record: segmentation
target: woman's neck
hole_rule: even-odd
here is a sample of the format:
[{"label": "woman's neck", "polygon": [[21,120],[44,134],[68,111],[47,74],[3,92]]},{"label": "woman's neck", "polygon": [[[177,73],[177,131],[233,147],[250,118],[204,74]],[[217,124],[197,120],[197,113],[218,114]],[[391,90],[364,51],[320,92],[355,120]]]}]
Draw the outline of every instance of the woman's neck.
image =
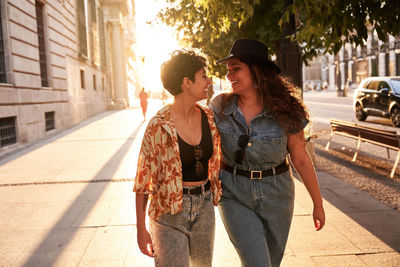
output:
[{"label": "woman's neck", "polygon": [[261,113],[264,107],[263,102],[261,97],[258,93],[254,92],[254,93],[244,95],[240,95],[238,100],[238,104],[244,116],[246,123],[246,124],[249,128],[251,122],[257,115]]},{"label": "woman's neck", "polygon": [[238,103],[240,107],[262,107],[263,105],[263,101],[261,97],[258,93],[254,92],[255,93],[251,93],[244,95],[240,95],[238,99]]},{"label": "woman's neck", "polygon": [[192,117],[196,114],[196,103],[190,100],[185,98],[183,94],[179,94],[181,95],[175,96],[174,101],[171,105],[171,111],[173,118],[177,119],[182,120],[186,123],[190,121]]}]

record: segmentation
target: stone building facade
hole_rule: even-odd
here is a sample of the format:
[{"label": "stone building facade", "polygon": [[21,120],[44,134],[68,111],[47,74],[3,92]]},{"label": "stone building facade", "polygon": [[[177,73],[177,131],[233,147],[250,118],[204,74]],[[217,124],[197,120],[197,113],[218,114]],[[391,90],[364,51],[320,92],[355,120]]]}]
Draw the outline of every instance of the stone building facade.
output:
[{"label": "stone building facade", "polygon": [[350,44],[344,45],[337,55],[321,55],[313,60],[309,66],[303,66],[303,79],[306,84],[309,80],[306,77],[312,77],[322,82],[326,80],[329,84],[328,89],[333,91],[339,88],[343,88],[347,85],[354,87],[358,85],[362,79],[372,76],[400,76],[400,37],[388,36],[388,41],[384,43],[378,39],[377,33],[371,30],[368,35],[367,44],[363,47],[359,46],[355,47]]},{"label": "stone building facade", "polygon": [[123,108],[128,107],[127,58],[133,55],[135,40],[135,16],[134,1],[128,0],[1,0],[0,55],[0,156],[19,147],[67,128],[109,108]]}]

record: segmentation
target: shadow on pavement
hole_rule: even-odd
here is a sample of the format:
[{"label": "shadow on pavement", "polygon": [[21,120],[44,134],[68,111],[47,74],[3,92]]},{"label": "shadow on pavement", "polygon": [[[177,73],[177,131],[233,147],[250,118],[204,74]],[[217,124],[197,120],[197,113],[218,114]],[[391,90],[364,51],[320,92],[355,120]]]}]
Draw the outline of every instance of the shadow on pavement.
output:
[{"label": "shadow on pavement", "polygon": [[[321,185],[321,191],[323,198],[369,232],[396,251],[400,251],[400,231],[398,225],[400,219],[400,215],[398,211],[382,203],[356,188],[339,186],[337,188]],[[323,149],[315,147],[315,151],[318,157],[321,157],[328,161],[331,165],[341,169],[331,175],[338,177],[341,175],[347,175],[356,179],[370,179],[385,186],[386,183],[393,184],[395,188],[398,187],[399,182],[391,180],[385,182],[388,178],[375,172],[375,168],[370,169],[329,153]],[[329,168],[325,170],[317,165],[317,169],[330,173]],[[337,153],[345,153],[342,151],[334,151]],[[341,190],[346,190],[346,192],[341,192]],[[342,173],[347,171],[347,174]]]},{"label": "shadow on pavement", "polygon": [[[91,200],[85,208],[86,214],[80,214],[74,224],[75,225],[81,225],[84,220],[93,208],[109,184],[109,183],[104,182],[102,183],[97,183],[96,192],[94,192],[90,182],[75,200],[35,250],[24,264],[23,266],[39,266],[37,261],[41,260],[36,256],[46,254],[48,253],[42,253],[51,246],[51,242],[57,238],[58,233],[65,225],[76,212],[75,211],[80,209],[81,202],[85,195],[90,195],[92,196]],[[143,124],[143,121],[132,133],[127,139],[127,140],[111,158],[107,162],[99,172],[93,177],[92,181],[94,181],[101,176],[103,172],[107,172],[107,174],[114,173],[118,170],[119,164],[114,164],[121,162],[129,150]],[[51,252],[51,259],[46,259],[45,266],[52,266],[61,254],[63,250],[73,237],[76,232],[78,231],[79,227],[68,228],[68,233],[63,238],[63,247],[54,248],[56,250]],[[83,127],[88,124],[112,114],[115,112],[111,112],[102,115],[101,117],[97,116],[88,122],[85,122],[52,139],[47,142],[51,142],[76,130]]]},{"label": "shadow on pavement", "polygon": [[120,110],[113,110],[111,111],[106,111],[89,118],[86,120],[78,123],[71,126],[67,129],[60,129],[60,132],[57,132],[52,135],[49,135],[42,138],[31,143],[21,145],[21,146],[7,153],[0,155],[0,166],[9,162],[19,157],[31,152],[31,151],[42,147],[63,137],[92,123],[112,115]]}]

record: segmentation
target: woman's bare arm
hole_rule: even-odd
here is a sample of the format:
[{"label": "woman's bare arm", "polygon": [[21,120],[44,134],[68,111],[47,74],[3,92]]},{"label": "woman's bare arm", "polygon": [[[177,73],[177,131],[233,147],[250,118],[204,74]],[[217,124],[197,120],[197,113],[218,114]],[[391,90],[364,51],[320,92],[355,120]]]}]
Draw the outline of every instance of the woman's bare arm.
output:
[{"label": "woman's bare arm", "polygon": [[142,253],[151,257],[154,257],[154,251],[150,234],[147,230],[145,220],[146,222],[146,211],[148,199],[148,195],[146,194],[140,194],[136,193],[136,207],[137,229],[137,239],[138,245]]},{"label": "woman's bare arm", "polygon": [[288,149],[290,154],[291,160],[296,170],[300,176],[306,188],[310,195],[313,202],[314,208],[313,214],[314,224],[317,230],[321,230],[325,224],[325,214],[321,195],[314,167],[309,155],[306,149],[306,141],[304,137],[304,133],[302,130],[300,133],[288,136]]}]

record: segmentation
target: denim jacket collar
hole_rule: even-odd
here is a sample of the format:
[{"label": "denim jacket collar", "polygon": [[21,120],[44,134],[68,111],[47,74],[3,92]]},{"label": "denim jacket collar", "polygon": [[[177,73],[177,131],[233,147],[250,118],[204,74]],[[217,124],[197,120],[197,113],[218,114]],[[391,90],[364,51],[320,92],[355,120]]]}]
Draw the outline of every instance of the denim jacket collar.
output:
[{"label": "denim jacket collar", "polygon": [[[234,95],[233,97],[229,99],[229,101],[226,106],[226,107],[223,112],[225,116],[226,115],[230,115],[234,113],[239,112],[238,109],[239,108],[238,103],[239,96],[238,95]],[[261,115],[274,119],[271,112],[269,111],[264,107],[263,111]]]}]

